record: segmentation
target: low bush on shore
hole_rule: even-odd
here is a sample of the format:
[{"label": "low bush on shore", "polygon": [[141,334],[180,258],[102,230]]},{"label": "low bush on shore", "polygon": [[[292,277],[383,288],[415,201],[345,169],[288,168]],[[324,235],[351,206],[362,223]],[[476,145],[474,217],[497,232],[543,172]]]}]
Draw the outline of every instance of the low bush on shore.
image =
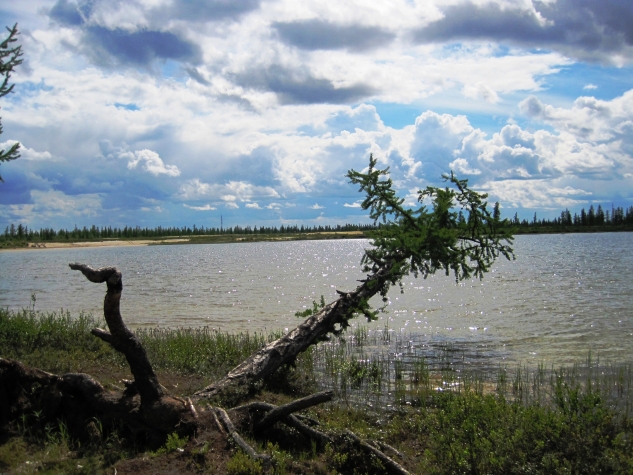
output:
[{"label": "low bush on shore", "polygon": [[[626,402],[631,388],[630,364],[616,367],[610,382],[597,384],[598,375],[587,377],[588,371],[565,369],[548,372],[538,367],[533,377],[502,373],[495,375],[469,377],[461,368],[458,384],[442,384],[452,379],[445,367],[442,374],[422,360],[406,367],[377,354],[359,358],[358,353],[344,351],[351,341],[362,342],[367,336],[360,329],[344,343],[334,342],[319,346],[299,357],[296,368],[283,369],[262,387],[267,399],[282,402],[319,388],[333,388],[339,397],[335,403],[310,409],[309,414],[319,419],[324,430],[341,432],[348,428],[363,438],[394,448],[392,454],[414,473],[443,474],[633,474],[633,426],[629,417],[629,404],[615,404],[607,386],[613,385]],[[228,473],[261,473],[262,468],[243,458],[235,449],[225,450],[214,467],[196,465],[202,450],[191,441],[174,451],[166,449],[153,454],[138,453],[119,439],[116,431],[101,435],[100,440],[83,446],[64,430],[64,422],[39,421],[37,414],[25,414],[11,427],[5,428],[0,440],[0,473],[113,473],[113,468],[133,467],[135,460],[160,460],[155,467],[136,473],[149,473],[168,461],[194,473],[215,473],[220,466]],[[114,388],[122,386],[119,380],[132,378],[122,357],[89,332],[103,323],[86,313],[75,317],[66,312],[41,313],[29,308],[17,312],[0,308],[0,356],[53,372],[86,372]],[[162,384],[174,395],[187,395],[220,376],[280,334],[224,334],[208,328],[194,329],[142,329],[137,331]],[[327,448],[320,452],[298,437],[291,440],[280,436],[259,447],[277,460],[272,473],[383,473],[380,463],[351,450],[346,457]]]}]

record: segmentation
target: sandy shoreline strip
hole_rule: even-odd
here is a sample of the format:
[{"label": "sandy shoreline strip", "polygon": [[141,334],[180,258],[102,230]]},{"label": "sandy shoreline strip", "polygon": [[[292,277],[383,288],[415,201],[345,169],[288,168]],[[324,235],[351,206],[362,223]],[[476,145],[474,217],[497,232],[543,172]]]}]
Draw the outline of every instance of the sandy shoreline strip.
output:
[{"label": "sandy shoreline strip", "polygon": [[[82,248],[107,247],[140,246],[180,243],[205,244],[211,244],[215,241],[205,240],[200,242],[197,236],[193,238],[187,237],[176,237],[163,239],[113,240],[66,242],[43,242],[29,243],[27,247],[21,247],[0,249],[0,252],[17,251],[27,251],[47,249]],[[256,241],[267,241],[271,242],[299,240],[321,235],[326,235],[325,239],[342,238],[356,238],[364,236],[362,231],[340,231],[336,232],[321,232],[287,235],[264,235],[234,236],[231,240],[219,239],[214,242],[220,244]]]},{"label": "sandy shoreline strip", "polygon": [[30,243],[28,247],[4,249],[0,249],[0,252],[17,251],[30,251],[50,249],[79,248],[108,247],[141,246],[146,246],[152,244],[162,244],[178,242],[188,242],[189,238],[178,238],[176,239],[154,240],[112,240],[81,242],[57,242],[35,243]]}]

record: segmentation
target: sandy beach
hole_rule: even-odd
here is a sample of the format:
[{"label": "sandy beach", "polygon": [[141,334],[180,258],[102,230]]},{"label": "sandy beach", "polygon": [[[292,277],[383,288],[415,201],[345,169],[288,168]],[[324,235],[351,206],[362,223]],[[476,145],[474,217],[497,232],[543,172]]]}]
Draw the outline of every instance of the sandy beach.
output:
[{"label": "sandy beach", "polygon": [[80,242],[58,242],[36,243],[29,243],[28,247],[4,249],[0,249],[0,252],[5,251],[24,251],[49,249],[72,248],[105,247],[139,246],[145,246],[153,244],[162,244],[180,242],[187,242],[191,239],[185,238],[174,238],[176,239],[154,240],[111,240]]},{"label": "sandy beach", "polygon": [[359,238],[364,236],[363,231],[340,231],[336,232],[319,232],[284,235],[269,234],[265,235],[256,234],[248,235],[223,235],[205,236],[177,237],[161,239],[117,240],[82,241],[56,242],[44,242],[28,243],[28,247],[20,247],[0,249],[0,251],[23,251],[49,249],[105,247],[140,246],[182,243],[201,244],[260,241],[289,241],[307,239],[328,239],[351,238]]}]

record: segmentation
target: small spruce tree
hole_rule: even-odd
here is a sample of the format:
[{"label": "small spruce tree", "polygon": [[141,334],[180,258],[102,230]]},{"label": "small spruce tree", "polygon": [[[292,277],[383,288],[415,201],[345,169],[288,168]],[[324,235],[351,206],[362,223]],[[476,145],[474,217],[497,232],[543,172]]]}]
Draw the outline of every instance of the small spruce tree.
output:
[{"label": "small spruce tree", "polygon": [[[22,63],[21,57],[22,55],[21,46],[14,46],[11,44],[17,41],[18,32],[17,23],[11,28],[6,27],[10,34],[4,41],[0,42],[0,98],[12,92],[14,85],[9,85],[9,80],[15,67]],[[20,155],[18,152],[20,144],[16,143],[6,150],[0,150],[0,162],[5,162],[17,159]],[[2,134],[2,126],[0,121],[0,134]],[[0,174],[0,182],[4,181]]]}]

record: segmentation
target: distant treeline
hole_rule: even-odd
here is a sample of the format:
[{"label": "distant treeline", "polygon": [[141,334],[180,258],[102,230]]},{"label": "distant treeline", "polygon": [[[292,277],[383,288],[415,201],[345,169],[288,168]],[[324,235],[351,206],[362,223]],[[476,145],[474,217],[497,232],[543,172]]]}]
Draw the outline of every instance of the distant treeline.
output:
[{"label": "distant treeline", "polygon": [[[47,228],[33,229],[21,224],[17,225],[10,224],[0,236],[1,241],[44,241],[149,238],[157,238],[173,236],[205,236],[220,235],[289,234],[361,231],[370,231],[376,229],[377,225],[369,224],[321,225],[316,226],[291,225],[276,227],[261,226],[231,227],[197,227],[194,223],[193,227],[166,227],[146,228],[126,226],[122,228],[93,226],[80,228],[76,227],[72,230]],[[534,232],[542,232],[555,231],[557,227],[572,231],[582,231],[590,229],[603,230],[626,228],[633,225],[633,206],[628,208],[614,207],[605,211],[600,204],[595,209],[592,204],[588,210],[583,209],[579,212],[572,215],[568,209],[561,212],[560,217],[552,219],[538,219],[536,212],[531,222],[526,219],[520,220],[517,213],[507,223],[518,232],[524,229]],[[460,213],[458,221],[465,220],[464,216]],[[495,215],[499,214],[499,208],[495,205]]]},{"label": "distant treeline", "polygon": [[237,234],[241,235],[264,234],[290,234],[328,232],[368,231],[377,228],[371,224],[349,224],[332,226],[328,225],[308,226],[289,225],[277,227],[258,226],[241,226],[214,228],[216,227],[197,227],[194,223],[193,227],[171,227],[141,228],[140,226],[119,228],[115,227],[100,227],[94,226],[80,228],[76,227],[72,230],[47,228],[33,229],[21,224],[17,225],[12,224],[6,227],[4,234],[0,235],[0,239],[7,240],[46,241],[75,240],[117,239],[134,238],[158,238],[172,236],[204,236]]},{"label": "distant treeline", "polygon": [[588,211],[583,208],[579,214],[575,213],[572,215],[568,209],[561,212],[560,217],[552,219],[538,219],[536,213],[531,221],[524,219],[520,221],[516,213],[509,223],[514,227],[524,228],[553,227],[571,227],[578,228],[579,231],[586,227],[600,227],[606,229],[615,226],[622,227],[625,225],[633,225],[633,206],[626,209],[621,207],[613,207],[609,210],[604,210],[600,204],[595,209],[592,204]]}]

